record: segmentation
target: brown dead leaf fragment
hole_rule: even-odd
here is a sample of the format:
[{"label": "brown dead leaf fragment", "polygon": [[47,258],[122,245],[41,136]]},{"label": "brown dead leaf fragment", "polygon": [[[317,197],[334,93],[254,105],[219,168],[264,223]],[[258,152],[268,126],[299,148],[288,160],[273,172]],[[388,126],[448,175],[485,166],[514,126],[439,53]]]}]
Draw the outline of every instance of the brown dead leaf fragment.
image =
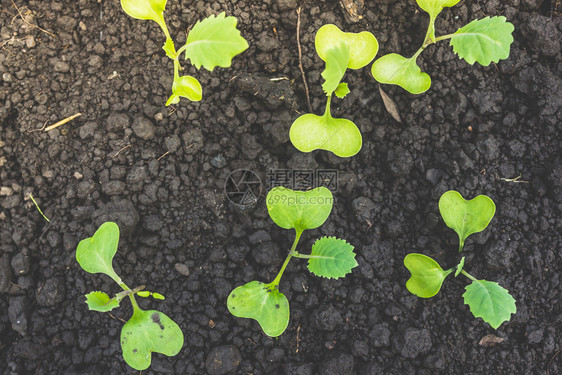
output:
[{"label": "brown dead leaf fragment", "polygon": [[480,340],[479,345],[486,347],[490,347],[495,345],[504,341],[504,339],[500,337],[490,334],[485,336]]},{"label": "brown dead leaf fragment", "polygon": [[364,0],[339,0],[340,5],[344,11],[344,15],[349,22],[354,23],[359,22],[363,18]]},{"label": "brown dead leaf fragment", "polygon": [[379,90],[384,104],[386,109],[393,118],[397,121],[401,123],[402,123],[397,105],[396,104],[382,89],[383,88],[379,86]]}]

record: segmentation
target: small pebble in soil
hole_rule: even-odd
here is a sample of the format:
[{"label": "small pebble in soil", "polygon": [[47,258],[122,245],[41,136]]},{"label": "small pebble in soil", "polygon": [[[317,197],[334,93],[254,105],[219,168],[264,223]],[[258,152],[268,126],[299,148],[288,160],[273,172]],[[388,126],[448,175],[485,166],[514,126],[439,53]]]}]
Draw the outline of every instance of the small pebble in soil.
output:
[{"label": "small pebble in soil", "polygon": [[234,371],[240,364],[242,360],[242,357],[238,349],[233,345],[226,345],[212,348],[205,361],[206,368],[209,375],[222,375]]}]

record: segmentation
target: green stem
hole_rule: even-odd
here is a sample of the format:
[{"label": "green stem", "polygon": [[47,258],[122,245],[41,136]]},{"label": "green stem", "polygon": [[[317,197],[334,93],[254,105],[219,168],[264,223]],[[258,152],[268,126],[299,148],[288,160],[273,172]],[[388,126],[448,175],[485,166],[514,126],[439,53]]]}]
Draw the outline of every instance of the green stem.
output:
[{"label": "green stem", "polygon": [[435,42],[435,17],[430,15],[430,19],[427,31],[424,40],[422,48],[424,48],[431,44]]},{"label": "green stem", "polygon": [[178,81],[179,79],[179,74],[180,66],[179,59],[177,58],[173,60],[174,62],[174,81]]},{"label": "green stem", "polygon": [[185,51],[188,45],[187,42],[186,44],[182,46],[178,51],[177,49],[177,55],[178,57],[182,54],[181,53]]},{"label": "green stem", "polygon": [[292,254],[295,258],[308,259],[334,259],[331,257],[322,256],[316,255],[306,254],[302,254],[295,251],[293,251]]},{"label": "green stem", "polygon": [[141,310],[137,303],[133,292],[126,284],[121,281],[122,282],[118,283],[120,287],[122,287],[123,290],[128,291],[130,292],[129,297],[131,301],[133,308],[133,316],[134,314],[134,313]]},{"label": "green stem", "polygon": [[435,38],[435,42],[436,42],[452,38],[455,35],[453,34],[449,34],[445,35]]},{"label": "green stem", "polygon": [[287,257],[281,269],[275,279],[269,284],[270,286],[278,288],[281,278],[291,258],[294,256],[295,250],[300,239],[300,237],[302,233],[297,231],[296,234],[295,239]]},{"label": "green stem", "polygon": [[330,94],[328,97],[325,112],[323,116],[329,118],[331,118],[331,109],[330,111],[331,99],[332,95]]},{"label": "green stem", "polygon": [[464,247],[464,241],[459,235],[459,253],[462,252],[462,251]]},{"label": "green stem", "polygon": [[478,280],[463,269],[462,271],[461,269],[461,273],[474,282],[478,282]]}]

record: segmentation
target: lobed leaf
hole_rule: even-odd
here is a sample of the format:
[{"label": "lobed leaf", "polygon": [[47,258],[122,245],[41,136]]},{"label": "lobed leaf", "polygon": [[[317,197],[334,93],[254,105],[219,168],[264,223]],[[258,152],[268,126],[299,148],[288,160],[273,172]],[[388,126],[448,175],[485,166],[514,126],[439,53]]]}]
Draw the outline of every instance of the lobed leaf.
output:
[{"label": "lobed leaf", "polygon": [[316,241],[312,247],[311,256],[314,256],[308,260],[308,270],[317,276],[336,279],[343,277],[350,272],[358,264],[355,258],[356,255],[353,251],[354,247],[342,239],[338,239],[334,237],[322,237]]},{"label": "lobed leaf", "polygon": [[470,235],[481,231],[485,229],[494,216],[496,207],[493,201],[488,197],[484,195],[480,195],[468,201],[463,198],[461,194],[456,191],[448,191],[441,196],[439,203],[439,209],[442,217],[446,225],[454,230],[459,235],[459,251],[462,251],[466,238]]},{"label": "lobed leaf", "polygon": [[104,222],[98,229],[92,237],[82,240],[78,245],[76,253],[76,258],[81,267],[87,272],[94,274],[97,273],[104,273],[110,277],[120,285],[121,280],[116,274],[112,266],[112,261],[117,250],[119,239],[119,228],[117,224],[113,222]]},{"label": "lobed leaf", "polygon": [[178,325],[166,315],[156,310],[145,310],[136,309],[130,320],[123,327],[121,333],[121,347],[123,352],[123,356],[128,365],[137,370],[144,370],[150,366],[152,352],[156,352],[169,356],[174,356],[180,352],[184,342],[184,337],[182,332]]},{"label": "lobed leaf", "polygon": [[477,62],[484,66],[488,66],[492,62],[497,63],[500,59],[504,59],[508,58],[510,51],[510,47],[514,39],[512,35],[514,27],[511,23],[507,22],[505,17],[500,16],[498,17],[487,17],[483,19],[473,21],[456,31],[451,38],[450,43],[456,53],[470,64]]},{"label": "lobed leaf", "polygon": [[276,337],[281,335],[286,329],[288,325],[290,312],[288,299],[275,287],[258,281],[252,281],[244,285],[236,288],[228,295],[227,306],[231,314],[237,317],[254,319],[259,323],[265,334],[271,337]]},{"label": "lobed leaf", "polygon": [[416,0],[418,6],[428,13],[429,13],[432,18],[434,18],[441,12],[444,7],[451,7],[457,4],[461,0]]},{"label": "lobed leaf", "polygon": [[489,323],[492,328],[497,329],[504,322],[510,320],[511,314],[516,314],[516,307],[515,300],[506,289],[502,287],[497,283],[484,280],[476,280],[465,287],[466,292],[463,295],[464,303],[469,305],[471,311],[476,318],[481,317],[485,322]]},{"label": "lobed leaf", "polygon": [[431,79],[429,75],[421,72],[420,68],[416,63],[416,56],[410,58],[406,58],[398,54],[392,53],[381,57],[374,62],[371,71],[373,76],[378,82],[386,84],[394,84],[403,88],[413,94],[419,94],[428,90],[431,85]]},{"label": "lobed leaf", "polygon": [[325,81],[322,86],[324,91],[329,97],[337,88],[346,71],[350,55],[350,47],[344,42],[340,42],[326,51],[326,68],[321,74]]},{"label": "lobed leaf", "polygon": [[431,258],[422,254],[414,253],[410,253],[404,259],[404,266],[410,271],[411,275],[410,279],[407,281],[406,286],[411,293],[422,298],[429,298],[435,296],[439,291],[447,275],[453,271],[451,270],[444,271],[437,262]]},{"label": "lobed leaf", "polygon": [[172,104],[176,104],[180,101],[180,97],[184,97],[192,101],[200,101],[202,98],[202,88],[200,82],[195,78],[191,76],[182,76],[174,80],[172,88],[173,93],[167,101],[166,106]]},{"label": "lobed leaf", "polygon": [[306,114],[297,118],[293,123],[290,129],[290,139],[293,145],[301,152],[311,152],[318,149],[330,151],[340,157],[350,157],[356,155],[360,150],[362,146],[362,136],[357,126],[350,120],[323,115],[319,116],[312,114]]},{"label": "lobed leaf", "polygon": [[377,54],[379,47],[377,39],[369,32],[365,31],[358,33],[347,33],[342,31],[336,26],[332,24],[328,24],[321,27],[318,31],[315,38],[315,47],[318,54],[323,61],[328,62],[329,58],[328,51],[332,49],[341,42],[345,42],[350,47],[350,57],[347,64],[347,68],[354,69],[359,69],[365,66],[371,62]]},{"label": "lobed leaf", "polygon": [[85,294],[87,304],[89,309],[90,310],[102,312],[106,312],[110,311],[119,306],[120,301],[114,298],[110,298],[106,293],[99,291],[93,291],[86,295]]},{"label": "lobed leaf", "polygon": [[236,29],[237,19],[231,16],[226,17],[224,11],[217,16],[212,15],[202,21],[198,21],[189,33],[186,43],[185,58],[190,59],[192,64],[199,70],[202,66],[211,72],[216,66],[223,67],[227,67],[231,66],[232,58],[246,50],[249,47],[247,41],[240,35],[240,31]]},{"label": "lobed leaf", "polygon": [[346,95],[350,93],[350,90],[347,83],[343,82],[345,83],[339,83],[334,93],[338,98],[343,99]]},{"label": "lobed leaf", "polygon": [[283,187],[274,187],[268,194],[266,200],[267,208],[270,216],[277,225],[285,229],[294,229],[299,233],[305,230],[319,227],[326,221],[332,209],[333,201],[332,193],[326,187],[320,187],[307,191],[296,191]]}]

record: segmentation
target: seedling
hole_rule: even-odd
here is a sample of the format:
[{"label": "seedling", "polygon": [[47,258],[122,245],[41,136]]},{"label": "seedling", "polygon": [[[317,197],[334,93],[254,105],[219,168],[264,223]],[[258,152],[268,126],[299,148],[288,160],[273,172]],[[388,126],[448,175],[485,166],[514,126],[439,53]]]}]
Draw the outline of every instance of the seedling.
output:
[{"label": "seedling", "polygon": [[[454,271],[455,278],[461,273],[473,282],[465,287],[466,292],[463,294],[464,302],[476,318],[480,317],[496,330],[504,322],[510,320],[512,314],[516,313],[515,299],[511,296],[507,290],[496,283],[485,280],[478,280],[463,269],[466,258],[462,257],[458,265],[447,270],[443,270],[439,264],[431,258],[422,254],[412,253],[405,257],[404,264],[412,275],[405,285],[412,294],[422,298],[429,298],[435,296],[439,291],[445,278]],[[459,252],[463,250],[465,240],[470,235],[484,230],[492,219],[495,213],[495,204],[488,196],[480,195],[471,200],[467,201],[457,191],[448,191],[442,195],[439,201],[439,210],[447,226],[456,231],[459,237]]]},{"label": "seedling", "polygon": [[267,197],[267,207],[270,217],[276,224],[285,229],[295,229],[295,239],[287,257],[275,279],[269,284],[258,281],[252,281],[233,290],[228,297],[227,306],[230,312],[237,317],[255,319],[260,325],[265,334],[272,337],[277,337],[285,331],[289,322],[289,303],[286,297],[279,291],[280,280],[288,264],[292,257],[308,259],[308,268],[310,272],[321,277],[337,279],[346,276],[357,264],[353,247],[344,240],[333,237],[322,237],[315,242],[309,255],[298,253],[296,249],[300,238],[304,230],[317,228],[325,222],[331,212],[333,201],[333,196],[327,188],[321,187],[308,191],[295,191],[282,187],[276,187],[270,191]]},{"label": "seedling", "polygon": [[201,85],[197,79],[189,75],[182,76],[178,75],[181,69],[179,59],[180,55],[185,51],[185,60],[190,59],[192,64],[199,70],[202,66],[211,72],[217,66],[226,68],[231,66],[232,58],[246,50],[248,46],[247,41],[240,35],[240,31],[236,29],[237,19],[231,16],[225,17],[224,11],[215,17],[214,15],[196,23],[187,36],[186,44],[176,51],[175,46],[167,27],[163,14],[167,0],[121,0],[121,6],[126,13],[133,18],[145,20],[153,20],[160,26],[167,38],[163,48],[166,54],[174,63],[174,79],[172,87],[172,94],[165,105],[177,104],[182,96],[192,101],[199,101],[203,98]]},{"label": "seedling", "polygon": [[429,75],[422,72],[416,61],[419,55],[430,45],[439,41],[450,39],[450,44],[456,54],[471,65],[477,62],[486,67],[492,62],[496,63],[501,59],[506,59],[510,52],[510,46],[513,41],[512,33],[515,27],[502,16],[488,17],[473,21],[459,29],[455,33],[436,37],[435,32],[435,20],[444,7],[451,7],[457,4],[460,0],[416,0],[418,5],[429,14],[430,18],[428,28],[422,45],[412,57],[407,58],[395,53],[384,55],[375,61],[371,70],[374,78],[381,83],[398,85],[413,94],[419,94],[428,90],[431,85],[431,79]]},{"label": "seedling", "polygon": [[290,139],[294,146],[302,152],[310,152],[317,149],[328,150],[341,157],[350,157],[358,153],[362,145],[362,137],[358,128],[351,120],[340,118],[332,118],[330,110],[332,94],[342,99],[350,92],[347,83],[340,83],[347,69],[359,69],[370,63],[376,55],[378,50],[378,43],[373,34],[365,31],[358,33],[347,33],[342,31],[335,25],[329,24],[321,27],[315,36],[315,48],[321,59],[327,64],[322,76],[326,80],[322,86],[327,96],[327,102],[325,112],[321,117],[314,114],[305,114],[296,119],[290,128]]},{"label": "seedling", "polygon": [[110,222],[103,223],[92,237],[84,239],[79,243],[76,254],[77,261],[84,270],[90,273],[103,273],[112,278],[123,290],[111,298],[106,293],[99,291],[95,291],[86,295],[86,302],[90,310],[105,312],[111,311],[118,306],[123,298],[129,297],[133,308],[133,315],[122,328],[120,340],[124,358],[128,365],[137,370],[143,370],[149,368],[151,361],[151,352],[157,352],[169,356],[174,356],[178,354],[183,345],[184,339],[182,332],[177,324],[166,315],[156,310],[142,310],[138,305],[135,298],[135,294],[141,297],[147,297],[151,295],[156,299],[163,300],[164,296],[158,293],[144,291],[142,286],[132,289],[127,286],[115,272],[112,265],[112,261],[117,249],[119,238],[119,229],[116,223]]}]

